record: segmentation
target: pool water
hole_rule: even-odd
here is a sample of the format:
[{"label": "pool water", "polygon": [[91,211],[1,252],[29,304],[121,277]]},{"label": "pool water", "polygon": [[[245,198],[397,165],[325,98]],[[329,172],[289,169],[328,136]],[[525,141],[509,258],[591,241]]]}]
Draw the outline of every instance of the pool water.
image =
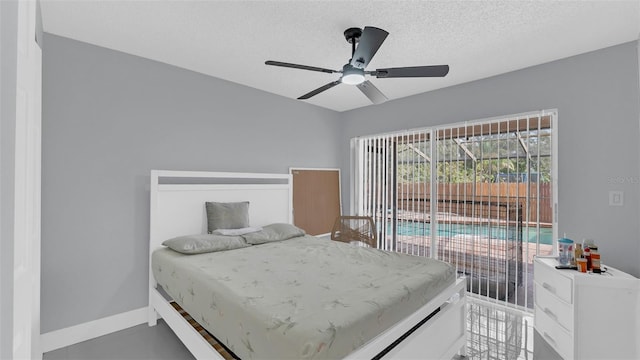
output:
[{"label": "pool water", "polygon": [[[466,235],[487,236],[495,239],[510,240],[516,239],[515,226],[497,226],[462,224],[443,224],[441,223],[437,225],[437,235],[445,237],[453,237],[457,235]],[[429,236],[431,231],[431,223],[399,221],[397,227],[397,235],[420,236]],[[536,243],[536,227],[524,227],[522,229],[523,241],[527,241],[530,243]],[[539,228],[540,234],[540,244],[553,244],[552,228]],[[391,228],[388,233],[391,234]]]}]

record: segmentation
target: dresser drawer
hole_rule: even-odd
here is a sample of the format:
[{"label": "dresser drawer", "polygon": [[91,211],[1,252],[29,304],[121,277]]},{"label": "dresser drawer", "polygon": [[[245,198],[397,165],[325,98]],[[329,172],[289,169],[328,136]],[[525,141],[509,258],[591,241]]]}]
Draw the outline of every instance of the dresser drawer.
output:
[{"label": "dresser drawer", "polygon": [[545,341],[564,359],[568,360],[573,359],[573,341],[572,336],[553,319],[546,314],[543,310],[536,306],[535,309],[535,328]]},{"label": "dresser drawer", "polygon": [[556,296],[552,294],[539,284],[535,283],[534,299],[536,307],[571,333],[573,330],[573,306],[561,300]]},{"label": "dresser drawer", "polygon": [[534,263],[534,281],[550,293],[570,304],[573,303],[572,295],[573,285],[573,281],[571,278],[564,276],[559,272],[564,271],[572,271],[570,270],[558,270],[553,267],[549,267],[536,261]]}]

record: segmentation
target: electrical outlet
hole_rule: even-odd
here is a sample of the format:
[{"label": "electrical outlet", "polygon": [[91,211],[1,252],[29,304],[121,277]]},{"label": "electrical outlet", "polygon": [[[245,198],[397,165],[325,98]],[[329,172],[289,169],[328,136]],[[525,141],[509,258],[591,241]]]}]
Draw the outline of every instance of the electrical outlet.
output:
[{"label": "electrical outlet", "polygon": [[609,206],[624,206],[623,191],[609,191]]}]

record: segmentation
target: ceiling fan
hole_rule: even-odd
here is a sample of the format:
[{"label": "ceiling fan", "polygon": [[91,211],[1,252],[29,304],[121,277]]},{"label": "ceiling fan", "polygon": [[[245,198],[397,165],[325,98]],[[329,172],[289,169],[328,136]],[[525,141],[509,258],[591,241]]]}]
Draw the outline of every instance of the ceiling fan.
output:
[{"label": "ceiling fan", "polygon": [[343,66],[342,70],[336,70],[269,60],[264,63],[268,65],[307,70],[328,73],[342,73],[340,78],[299,97],[299,100],[308,99],[341,83],[357,86],[373,103],[378,104],[389,100],[386,96],[369,81],[365,79],[365,74],[381,78],[428,77],[445,77],[449,71],[448,65],[383,68],[372,71],[364,71],[388,35],[387,31],[374,27],[367,26],[363,29],[357,28],[350,28],[344,31],[344,35],[348,43],[352,44],[352,58]]}]

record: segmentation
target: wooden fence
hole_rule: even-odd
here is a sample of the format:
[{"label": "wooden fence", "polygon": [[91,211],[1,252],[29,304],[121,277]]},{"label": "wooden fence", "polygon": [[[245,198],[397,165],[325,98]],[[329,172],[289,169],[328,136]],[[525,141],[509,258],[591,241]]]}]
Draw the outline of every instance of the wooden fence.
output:
[{"label": "wooden fence", "polygon": [[[537,206],[539,203],[539,220],[543,224],[552,224],[552,196],[550,183],[532,183],[528,185],[523,183],[462,183],[460,184],[438,184],[439,204],[449,201],[456,204],[472,203],[509,204],[522,209],[522,221],[527,222],[536,222],[538,218]],[[420,212],[429,211],[430,201],[430,183],[404,183],[398,185],[398,208],[402,210]],[[461,214],[469,215],[470,209],[457,205]],[[527,187],[530,192],[527,194]]]}]

